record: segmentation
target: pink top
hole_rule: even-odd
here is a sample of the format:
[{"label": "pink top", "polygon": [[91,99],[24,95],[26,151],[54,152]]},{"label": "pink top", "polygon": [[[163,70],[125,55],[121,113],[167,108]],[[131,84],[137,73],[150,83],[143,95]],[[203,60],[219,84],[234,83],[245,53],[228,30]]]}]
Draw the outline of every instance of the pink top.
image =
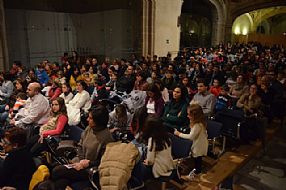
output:
[{"label": "pink top", "polygon": [[51,130],[43,131],[42,135],[44,136],[42,137],[46,137],[50,135],[52,136],[55,135],[59,135],[63,132],[64,128],[68,121],[68,117],[67,116],[62,114],[62,115],[59,116],[56,124],[56,128],[53,130]]},{"label": "pink top", "polygon": [[55,90],[52,88],[51,87],[48,93],[49,98],[50,96],[50,101],[52,101],[58,97],[59,97],[59,96],[61,93],[61,88],[57,87],[59,88],[55,88],[57,89]]}]

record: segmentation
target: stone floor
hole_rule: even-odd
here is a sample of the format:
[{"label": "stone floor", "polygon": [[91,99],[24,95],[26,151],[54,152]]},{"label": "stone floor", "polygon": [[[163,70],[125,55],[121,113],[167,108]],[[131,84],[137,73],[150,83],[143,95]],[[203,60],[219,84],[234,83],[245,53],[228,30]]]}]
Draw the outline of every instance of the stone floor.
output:
[{"label": "stone floor", "polygon": [[250,160],[242,169],[240,169],[234,177],[234,183],[239,185],[245,189],[250,190],[286,190],[286,126],[280,129],[279,130],[274,137],[266,146],[266,152],[259,155],[254,159]]}]

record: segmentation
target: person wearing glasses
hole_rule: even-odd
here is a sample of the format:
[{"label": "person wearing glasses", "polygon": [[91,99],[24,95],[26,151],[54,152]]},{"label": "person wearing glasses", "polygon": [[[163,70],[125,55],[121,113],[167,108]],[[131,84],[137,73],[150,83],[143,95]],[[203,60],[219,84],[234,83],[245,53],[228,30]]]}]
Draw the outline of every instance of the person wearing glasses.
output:
[{"label": "person wearing glasses", "polygon": [[24,129],[18,127],[14,127],[6,131],[2,139],[0,144],[3,148],[4,152],[0,159],[0,188],[7,186],[13,187],[19,190],[25,190],[29,189],[29,184],[33,174],[35,172],[36,168],[35,164],[32,158],[32,156],[29,150],[26,146],[26,141],[27,135]]}]

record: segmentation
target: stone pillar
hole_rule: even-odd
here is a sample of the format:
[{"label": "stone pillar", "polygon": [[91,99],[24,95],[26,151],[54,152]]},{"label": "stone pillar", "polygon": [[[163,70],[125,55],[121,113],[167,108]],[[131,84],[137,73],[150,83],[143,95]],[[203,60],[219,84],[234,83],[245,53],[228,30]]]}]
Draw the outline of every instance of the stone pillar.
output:
[{"label": "stone pillar", "polygon": [[158,55],[159,56],[166,56],[168,52],[172,53],[172,55],[176,54],[179,50],[180,44],[180,27],[179,18],[181,14],[181,10],[183,2],[183,0],[154,0],[155,2],[154,27],[154,54]]},{"label": "stone pillar", "polygon": [[3,0],[0,0],[0,71],[8,71],[9,67],[8,54],[7,43],[6,32],[5,17],[5,13]]},{"label": "stone pillar", "polygon": [[143,39],[142,48],[142,55],[147,56],[145,55],[150,55],[152,56],[154,52],[154,22],[155,0],[143,0],[142,2],[143,14],[143,18],[142,25],[143,23],[142,30]]}]

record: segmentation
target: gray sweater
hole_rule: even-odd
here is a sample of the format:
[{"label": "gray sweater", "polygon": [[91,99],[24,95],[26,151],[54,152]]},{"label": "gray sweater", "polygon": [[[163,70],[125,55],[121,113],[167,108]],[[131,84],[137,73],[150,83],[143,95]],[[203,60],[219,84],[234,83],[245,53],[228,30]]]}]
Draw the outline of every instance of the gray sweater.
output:
[{"label": "gray sweater", "polygon": [[88,126],[82,134],[79,144],[79,150],[78,155],[80,160],[83,159],[87,159],[91,161],[92,162],[99,162],[104,151],[106,146],[109,142],[113,142],[113,139],[111,134],[107,128],[99,131],[94,130]]}]

